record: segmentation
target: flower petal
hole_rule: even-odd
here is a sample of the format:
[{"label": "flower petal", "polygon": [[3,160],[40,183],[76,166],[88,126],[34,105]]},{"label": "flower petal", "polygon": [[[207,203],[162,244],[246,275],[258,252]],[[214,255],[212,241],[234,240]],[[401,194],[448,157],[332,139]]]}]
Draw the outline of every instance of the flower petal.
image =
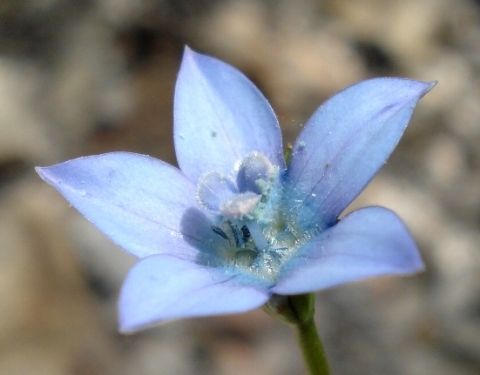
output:
[{"label": "flower petal", "polygon": [[182,171],[195,182],[202,174],[213,171],[234,177],[232,173],[244,156],[253,151],[261,152],[268,157],[271,162],[281,167],[284,165],[281,134],[277,119],[267,100],[253,84],[240,72],[231,66],[214,58],[197,53],[186,47],[175,90],[174,120],[175,122],[174,137],[177,159]]},{"label": "flower petal", "polygon": [[122,248],[139,257],[160,253],[169,253],[191,257],[196,256],[198,250],[184,240],[185,236],[189,237],[190,243],[192,238],[202,239],[202,226],[183,221],[185,211],[195,206],[195,187],[177,169],[157,159],[147,156],[124,152],[115,152],[95,156],[83,157],[48,167],[37,168],[37,173],[63,195],[71,204]]},{"label": "flower petal", "polygon": [[418,100],[430,90],[435,84],[396,78],[379,78],[361,82],[337,94],[320,107],[309,120],[296,142],[286,180],[288,202],[293,218],[301,229],[309,229],[314,225],[325,228],[335,223],[337,217],[345,208],[361,191],[382,166],[397,144],[405,129]]},{"label": "flower petal", "polygon": [[139,262],[130,272],[123,286],[120,296],[119,304],[120,330],[124,332],[133,332],[161,322],[183,318],[244,312],[259,307],[268,300],[269,294],[265,288],[256,288],[247,284],[242,284],[235,275],[229,275],[216,268],[210,268],[167,255],[154,255]]},{"label": "flower petal", "polygon": [[348,282],[361,280],[370,277],[393,274],[409,274],[423,270],[423,264],[415,244],[408,231],[400,219],[391,211],[381,207],[368,207],[354,212],[348,215],[337,224],[323,232],[300,249],[298,254],[285,265],[278,282],[272,291],[278,294],[298,294],[310,292]]}]

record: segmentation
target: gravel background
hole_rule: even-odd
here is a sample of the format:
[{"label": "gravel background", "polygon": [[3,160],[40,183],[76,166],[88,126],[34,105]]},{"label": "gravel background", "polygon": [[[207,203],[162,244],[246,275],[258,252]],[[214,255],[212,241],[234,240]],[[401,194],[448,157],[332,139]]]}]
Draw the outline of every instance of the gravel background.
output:
[{"label": "gravel background", "polygon": [[321,292],[317,299],[317,320],[335,374],[479,374],[480,366],[480,2],[471,0],[245,1],[124,0],[72,1],[62,0],[3,0],[0,4],[0,374],[38,375],[263,374],[304,374],[303,365],[290,328],[258,311],[249,314],[175,322],[132,336],[120,336],[116,330],[116,301],[121,282],[134,259],[118,250],[33,173],[33,166],[50,164],[81,155],[120,150],[148,153],[174,164],[172,145],[172,99],[174,82],[184,44],[223,59],[240,68],[260,86],[278,113],[287,141],[293,141],[306,119],[323,100],[343,87],[368,77],[390,74],[440,82],[422,102],[401,143],[386,167],[355,203],[355,207],[377,203],[392,208],[405,219],[419,243],[428,271],[410,278],[382,278]]}]

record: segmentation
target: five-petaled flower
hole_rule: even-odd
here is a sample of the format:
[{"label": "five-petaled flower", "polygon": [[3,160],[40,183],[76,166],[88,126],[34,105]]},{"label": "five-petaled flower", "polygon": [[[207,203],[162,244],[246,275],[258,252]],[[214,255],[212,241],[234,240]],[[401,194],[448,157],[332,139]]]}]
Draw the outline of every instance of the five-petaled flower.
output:
[{"label": "five-petaled flower", "polygon": [[45,168],[36,168],[39,175],[56,189],[89,220],[121,247],[141,259],[130,272],[122,289],[119,302],[120,330],[129,332],[172,319],[241,312],[254,309],[266,303],[272,295],[292,295],[306,293],[348,282],[381,275],[414,273],[422,269],[423,264],[415,244],[403,223],[393,212],[381,207],[368,207],[352,212],[339,220],[339,215],[360,192],[385,162],[402,135],[418,101],[434,84],[399,78],[380,78],[363,81],[342,91],[320,106],[306,124],[294,145],[288,166],[284,158],[280,129],[275,114],[262,94],[241,72],[217,59],[196,53],[186,47],[176,86],[174,112],[174,140],[179,169],[148,156],[124,152],[116,152],[79,158]]}]

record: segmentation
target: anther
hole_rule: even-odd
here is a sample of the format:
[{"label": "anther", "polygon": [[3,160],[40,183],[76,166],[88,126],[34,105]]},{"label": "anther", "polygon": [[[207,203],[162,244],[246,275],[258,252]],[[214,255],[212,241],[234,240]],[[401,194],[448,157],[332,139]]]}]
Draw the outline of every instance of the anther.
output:
[{"label": "anther", "polygon": [[229,226],[232,232],[235,242],[236,247],[240,247],[240,243],[239,239],[238,234],[235,227],[234,226],[230,221],[227,221],[227,223]]},{"label": "anther", "polygon": [[213,232],[217,234],[223,238],[228,241],[229,239],[225,232],[219,227],[217,226],[212,226],[211,228]]},{"label": "anther", "polygon": [[247,226],[245,225],[244,224],[241,228],[241,230],[243,238],[243,242],[246,243],[250,239],[251,235],[251,234]]}]

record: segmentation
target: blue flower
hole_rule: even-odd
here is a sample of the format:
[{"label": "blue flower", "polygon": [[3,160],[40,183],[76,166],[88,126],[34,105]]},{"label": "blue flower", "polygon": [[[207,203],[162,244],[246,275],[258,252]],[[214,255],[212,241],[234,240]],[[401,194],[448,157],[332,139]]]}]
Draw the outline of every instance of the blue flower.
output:
[{"label": "blue flower", "polygon": [[362,190],[382,166],[401,138],[418,100],[432,88],[433,84],[398,78],[380,78],[363,81],[340,92],[320,107],[309,120],[294,145],[289,163],[285,162],[279,125],[272,108],[256,87],[236,69],[214,58],[196,53],[186,48],[175,89],[174,124],[174,140],[179,169],[148,156],[124,152],[117,152],[79,158],[45,168],[36,168],[39,175],[56,189],[89,220],[121,247],[141,259],[130,272],[122,288],[119,304],[120,329],[125,332],[135,331],[160,322],[181,318],[243,312],[264,305],[273,294],[290,295],[306,293],[348,282],[381,275],[414,273],[422,269],[423,264],[415,244],[405,226],[393,212],[381,207],[366,207],[339,219],[339,215]]}]

